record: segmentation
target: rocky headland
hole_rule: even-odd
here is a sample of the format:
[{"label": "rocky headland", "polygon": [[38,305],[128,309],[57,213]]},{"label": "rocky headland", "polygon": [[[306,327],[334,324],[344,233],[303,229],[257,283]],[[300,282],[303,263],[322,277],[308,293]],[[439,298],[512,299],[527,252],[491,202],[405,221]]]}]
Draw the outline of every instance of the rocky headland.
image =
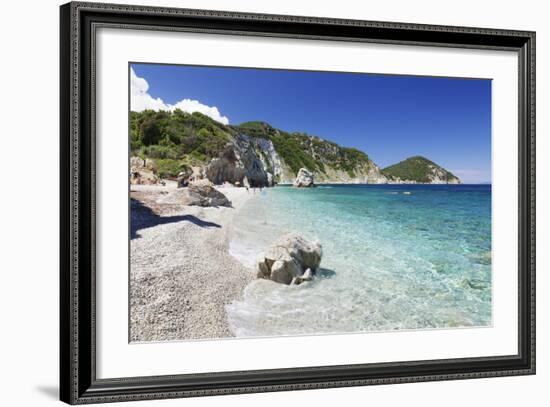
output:
[{"label": "rocky headland", "polygon": [[412,157],[382,170],[365,152],[352,148],[344,147],[322,138],[304,133],[283,131],[263,122],[249,122],[238,125],[225,125],[197,112],[190,114],[176,109],[174,112],[156,111],[131,112],[131,182],[137,184],[154,184],[166,179],[177,180],[180,186],[186,186],[189,181],[206,178],[217,186],[227,183],[237,186],[268,187],[278,184],[292,184],[304,178],[303,170],[315,177],[315,183],[354,184],[419,183],[460,183],[459,179],[448,171],[424,157]]}]

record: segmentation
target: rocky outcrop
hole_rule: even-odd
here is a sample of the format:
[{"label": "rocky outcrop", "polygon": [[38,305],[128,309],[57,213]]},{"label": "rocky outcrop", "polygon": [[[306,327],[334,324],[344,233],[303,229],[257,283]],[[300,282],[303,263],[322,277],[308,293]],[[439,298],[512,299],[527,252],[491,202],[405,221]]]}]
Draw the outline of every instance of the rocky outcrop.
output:
[{"label": "rocky outcrop", "polygon": [[[302,132],[288,132],[278,129],[264,122],[249,122],[236,125],[225,125],[197,112],[189,114],[178,111],[166,115],[155,124],[167,133],[176,135],[169,146],[160,142],[136,149],[136,155],[148,153],[155,157],[163,157],[159,172],[153,161],[132,157],[131,166],[136,169],[131,175],[132,183],[158,183],[158,174],[171,179],[177,179],[179,187],[184,187],[194,180],[206,177],[216,185],[227,183],[243,187],[245,177],[250,187],[262,187],[280,184],[294,184],[302,167],[315,175],[315,183],[355,184],[416,183],[460,183],[459,178],[425,158],[417,156],[381,170],[366,153],[355,148],[345,147],[325,139]],[[154,120],[142,112],[132,112],[131,118],[133,127],[139,128],[143,120]],[[190,174],[182,163],[198,166],[199,170]],[[146,137],[139,129],[138,138]]]},{"label": "rocky outcrop", "polygon": [[180,172],[177,177],[178,188],[185,187],[189,185],[189,183],[201,180],[206,178],[206,176],[203,167],[194,166],[196,167],[186,167],[185,171]]},{"label": "rocky outcrop", "polygon": [[[284,176],[285,167],[286,165],[276,150],[272,141],[264,138],[251,138],[252,142],[259,158],[266,173],[268,180],[268,182],[271,186]],[[241,135],[241,137],[247,137],[249,136]]]},{"label": "rocky outcrop", "polygon": [[130,159],[130,183],[133,185],[151,185],[158,184],[162,182],[157,175],[157,165],[153,160],[149,159],[143,159],[133,155]]},{"label": "rocky outcrop", "polygon": [[[324,173],[317,171],[315,173],[315,184],[385,184],[388,180],[380,171],[377,165],[372,162],[370,164],[356,167],[352,176],[347,171],[327,166],[326,164],[324,167],[325,171]],[[281,183],[293,184],[295,177],[288,179],[283,179]]]},{"label": "rocky outcrop", "polygon": [[245,176],[246,173],[244,165],[237,156],[233,145],[229,145],[219,157],[212,160],[205,169],[206,177],[212,182],[219,185],[225,182],[236,183],[242,184],[242,180]]},{"label": "rocky outcrop", "polygon": [[186,170],[180,172],[177,176],[177,187],[180,188],[188,186],[189,182],[190,182],[190,178],[193,172],[191,168],[188,167],[184,169]]},{"label": "rocky outcrop", "polygon": [[209,180],[218,185],[227,182],[234,184],[244,185],[243,180],[246,178],[250,187],[262,187],[273,186],[274,182],[274,171],[278,172],[282,165],[279,157],[270,140],[252,138],[245,135],[236,135],[234,139],[225,149],[219,157],[212,160],[207,166],[205,170],[206,176]]},{"label": "rocky outcrop", "polygon": [[267,252],[259,256],[257,262],[258,274],[258,278],[269,279],[276,282],[286,284],[300,284],[301,282],[311,280],[320,264],[322,256],[322,246],[317,242],[312,242],[294,233],[290,233],[281,237],[269,248]]},{"label": "rocky outcrop", "polygon": [[[248,179],[250,187],[269,187],[280,183],[293,185],[297,178],[301,176],[300,171],[294,172],[281,156],[277,152],[272,141],[268,139],[259,137],[252,137],[239,133],[219,157],[212,159],[205,169],[205,176],[215,184],[220,185],[226,182],[242,186],[244,178]],[[333,165],[331,155],[328,159],[323,154],[339,155],[340,147],[334,144],[322,141],[329,146],[320,151],[318,146],[310,148],[312,157],[321,164],[322,171],[315,170],[315,181],[319,183],[342,183],[380,184],[387,183],[388,179],[382,174],[380,168],[372,161],[365,157],[353,166],[353,171],[346,170],[337,165]],[[308,173],[313,174],[309,169],[303,167]]]},{"label": "rocky outcrop", "polygon": [[144,167],[145,165],[145,160],[140,157],[135,156],[131,156],[133,157],[130,157],[130,168],[135,168]]},{"label": "rocky outcrop", "polygon": [[370,184],[384,184],[388,182],[388,181],[387,177],[382,174],[381,170],[378,165],[377,165],[373,162],[372,161],[370,166],[369,164],[369,167],[366,171],[367,176],[366,181],[365,183]]},{"label": "rocky outcrop", "polygon": [[313,173],[309,171],[305,168],[301,168],[298,172],[297,176],[293,184],[294,187],[313,187],[314,185],[314,177]]},{"label": "rocky outcrop", "polygon": [[383,183],[387,180],[381,173],[379,168],[365,153],[356,149],[344,147],[322,138],[304,133],[296,132],[289,133],[275,128],[264,122],[248,122],[232,128],[256,139],[270,141],[278,154],[278,161],[274,167],[278,170],[273,172],[275,182],[283,184],[293,184],[299,170],[302,166],[315,173],[315,183],[365,183],[374,184]]},{"label": "rocky outcrop", "polygon": [[275,185],[275,180],[274,182],[273,175],[269,172],[267,172],[267,178],[268,186],[271,187]]}]

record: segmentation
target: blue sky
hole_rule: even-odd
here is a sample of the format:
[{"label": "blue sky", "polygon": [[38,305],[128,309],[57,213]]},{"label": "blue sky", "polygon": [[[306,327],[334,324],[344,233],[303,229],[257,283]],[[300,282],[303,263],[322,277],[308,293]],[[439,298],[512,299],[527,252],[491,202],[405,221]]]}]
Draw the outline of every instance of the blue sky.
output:
[{"label": "blue sky", "polygon": [[281,130],[304,132],[364,151],[382,168],[415,155],[421,155],[452,171],[466,183],[487,182],[491,180],[491,81],[486,79],[468,79],[378,75],[326,72],[183,66],[151,64],[132,64],[132,111],[147,108],[172,108],[176,106],[189,111],[198,110],[224,123],[237,124],[248,121],[264,121]]}]

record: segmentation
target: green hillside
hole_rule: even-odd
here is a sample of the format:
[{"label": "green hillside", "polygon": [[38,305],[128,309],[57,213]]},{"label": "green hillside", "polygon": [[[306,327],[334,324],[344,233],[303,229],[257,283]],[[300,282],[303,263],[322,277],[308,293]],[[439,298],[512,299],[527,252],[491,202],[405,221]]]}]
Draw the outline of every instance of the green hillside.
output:
[{"label": "green hillside", "polygon": [[368,156],[357,149],[342,147],[334,143],[303,133],[290,133],[276,129],[264,122],[249,122],[234,126],[222,124],[198,112],[190,114],[177,109],[172,112],[147,110],[140,112],[130,112],[131,155],[154,159],[158,165],[160,178],[175,176],[186,167],[206,164],[213,158],[218,157],[228,143],[238,134],[271,140],[276,151],[295,175],[303,166],[311,171],[325,174],[328,166],[334,169],[346,171],[350,177],[355,176],[356,168],[369,166]]},{"label": "green hillside", "polygon": [[265,138],[271,140],[277,152],[295,174],[303,167],[315,172],[326,173],[326,166],[345,171],[353,178],[358,167],[365,167],[370,165],[368,155],[356,149],[339,146],[338,144],[304,133],[295,132],[291,133],[276,129],[264,122],[247,122],[233,128],[247,136]]},{"label": "green hillside", "polygon": [[147,110],[140,112],[130,112],[130,130],[131,154],[146,158],[152,158],[158,163],[160,178],[175,176],[187,166],[204,164],[212,158],[218,156],[233,136],[232,129],[198,112],[190,114],[177,109],[172,112]]},{"label": "green hillside", "polygon": [[441,167],[435,163],[421,156],[414,156],[383,169],[382,174],[392,180],[412,181],[420,183],[432,183],[435,177],[445,180],[448,182],[459,182],[459,179],[455,175]]}]

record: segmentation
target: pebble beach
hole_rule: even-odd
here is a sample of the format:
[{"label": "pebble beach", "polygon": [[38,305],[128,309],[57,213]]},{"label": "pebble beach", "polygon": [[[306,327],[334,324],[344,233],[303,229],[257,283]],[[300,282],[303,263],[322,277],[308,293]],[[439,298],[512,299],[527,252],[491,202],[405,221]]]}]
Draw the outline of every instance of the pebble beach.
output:
[{"label": "pebble beach", "polygon": [[253,191],[248,191],[244,188],[222,187],[217,188],[231,201],[232,207],[206,207],[179,205],[170,202],[170,194],[176,193],[175,185],[168,184],[164,186],[132,185],[131,191],[130,296],[130,342],[211,339],[233,336],[228,327],[225,307],[241,296],[244,289],[255,276],[254,271],[245,267],[228,253],[230,228],[235,214],[244,203],[254,196]]}]

